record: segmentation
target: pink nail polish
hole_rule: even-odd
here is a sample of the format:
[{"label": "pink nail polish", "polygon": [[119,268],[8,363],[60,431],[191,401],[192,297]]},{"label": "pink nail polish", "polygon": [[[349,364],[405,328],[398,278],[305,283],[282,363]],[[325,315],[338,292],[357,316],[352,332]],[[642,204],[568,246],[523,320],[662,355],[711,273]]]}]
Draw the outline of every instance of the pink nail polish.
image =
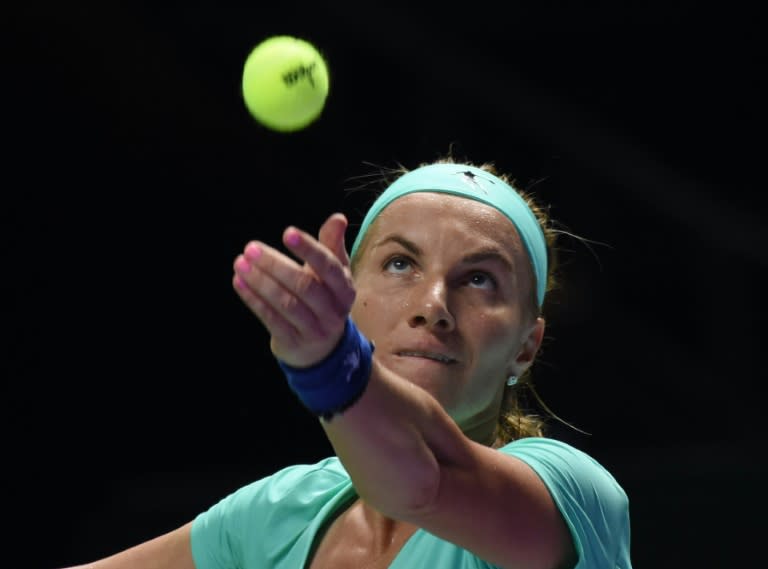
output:
[{"label": "pink nail polish", "polygon": [[300,238],[299,233],[293,230],[289,230],[286,234],[286,243],[291,246],[296,246],[300,243]]},{"label": "pink nail polish", "polygon": [[252,267],[244,257],[240,256],[235,262],[235,266],[236,270],[242,273],[248,273]]},{"label": "pink nail polish", "polygon": [[256,261],[259,259],[263,252],[260,246],[253,244],[249,244],[245,250],[245,255],[248,259],[252,261]]}]

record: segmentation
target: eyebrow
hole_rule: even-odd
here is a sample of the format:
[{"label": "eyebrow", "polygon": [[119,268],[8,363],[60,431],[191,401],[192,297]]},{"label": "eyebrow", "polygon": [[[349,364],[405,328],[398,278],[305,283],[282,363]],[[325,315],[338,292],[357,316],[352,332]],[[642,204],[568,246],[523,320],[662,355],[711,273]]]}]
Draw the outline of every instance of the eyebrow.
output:
[{"label": "eyebrow", "polygon": [[[493,261],[498,262],[504,266],[504,268],[510,272],[514,272],[514,266],[510,259],[497,248],[493,247],[489,247],[472,253],[467,255],[462,258],[462,262],[466,264],[480,263],[486,261]],[[423,252],[421,248],[413,242],[399,235],[393,234],[385,237],[374,245],[381,246],[390,242],[394,242],[400,245],[415,256],[420,256]]]},{"label": "eyebrow", "polygon": [[497,248],[489,248],[475,252],[463,257],[462,261],[469,264],[474,263],[479,263],[485,261],[495,261],[500,263],[510,272],[514,272],[514,266],[507,256],[502,254]]},{"label": "eyebrow", "polygon": [[394,242],[400,244],[404,248],[414,255],[421,255],[422,251],[415,243],[399,235],[394,234],[385,237],[379,241],[374,244],[378,247],[384,245],[390,242]]}]

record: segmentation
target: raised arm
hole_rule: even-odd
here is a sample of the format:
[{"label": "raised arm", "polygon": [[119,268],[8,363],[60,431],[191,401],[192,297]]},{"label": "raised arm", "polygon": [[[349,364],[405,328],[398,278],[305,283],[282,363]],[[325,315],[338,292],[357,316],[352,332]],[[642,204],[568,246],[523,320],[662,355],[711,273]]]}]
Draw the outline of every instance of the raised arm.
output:
[{"label": "raised arm", "polygon": [[68,568],[70,569],[196,569],[192,556],[190,541],[191,522],[177,529],[113,555],[96,561]]},{"label": "raised arm", "polygon": [[[554,569],[573,559],[573,546],[568,529],[543,482],[526,463],[468,439],[432,394],[384,367],[374,358],[370,379],[361,398],[343,413],[321,423],[362,499],[387,516],[412,523],[469,550],[497,566],[513,568]],[[332,351],[343,335],[345,320],[356,298],[343,239],[347,219],[336,213],[322,226],[318,240],[294,227],[284,232],[284,243],[304,264],[298,263],[263,243],[251,243],[235,264],[234,289],[271,332],[273,354],[297,368],[315,365]]]},{"label": "raised arm", "polygon": [[556,568],[572,555],[572,544],[568,530],[546,487],[531,468],[521,461],[468,439],[430,394],[375,365],[371,380],[362,398],[346,412],[323,424],[331,443],[350,474],[361,497],[376,509],[392,518],[408,521],[466,549],[499,567]]}]

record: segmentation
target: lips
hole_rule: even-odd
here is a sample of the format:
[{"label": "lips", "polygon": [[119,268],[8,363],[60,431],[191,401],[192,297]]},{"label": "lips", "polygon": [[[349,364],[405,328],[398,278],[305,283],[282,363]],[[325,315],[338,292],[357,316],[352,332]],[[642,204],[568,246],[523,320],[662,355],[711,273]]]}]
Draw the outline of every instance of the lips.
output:
[{"label": "lips", "polygon": [[456,359],[444,354],[436,352],[416,350],[404,350],[396,353],[397,356],[402,357],[414,357],[427,359],[439,362],[445,364],[452,364],[457,363]]}]

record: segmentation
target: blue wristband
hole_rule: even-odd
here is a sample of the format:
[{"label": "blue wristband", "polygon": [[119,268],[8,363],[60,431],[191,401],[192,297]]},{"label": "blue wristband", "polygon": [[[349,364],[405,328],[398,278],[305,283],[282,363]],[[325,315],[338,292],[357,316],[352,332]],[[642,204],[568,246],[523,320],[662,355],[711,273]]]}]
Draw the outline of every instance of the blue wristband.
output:
[{"label": "blue wristband", "polygon": [[343,337],[331,353],[322,361],[308,368],[294,368],[278,359],[278,363],[287,378],[289,385],[306,407],[313,413],[326,419],[345,410],[358,400],[366,388],[371,371],[374,346],[357,328],[348,315]]}]

